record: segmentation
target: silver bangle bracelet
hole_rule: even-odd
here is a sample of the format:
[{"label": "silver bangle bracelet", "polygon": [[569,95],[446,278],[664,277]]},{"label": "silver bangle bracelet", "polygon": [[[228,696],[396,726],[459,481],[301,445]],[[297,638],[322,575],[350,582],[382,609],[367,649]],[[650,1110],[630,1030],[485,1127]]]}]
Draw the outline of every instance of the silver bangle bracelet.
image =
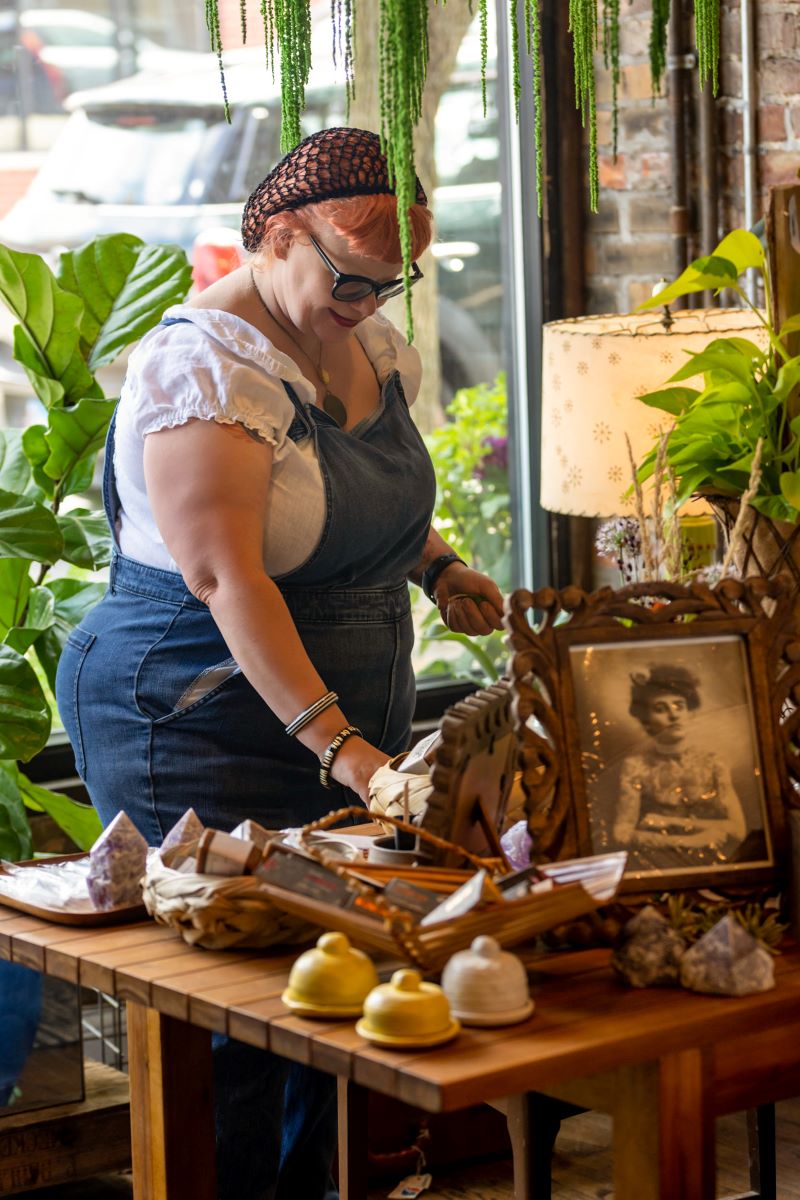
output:
[{"label": "silver bangle bracelet", "polygon": [[316,701],[298,714],[285,728],[285,733],[289,736],[294,736],[315,718],[338,701],[339,697],[335,692],[329,691]]}]

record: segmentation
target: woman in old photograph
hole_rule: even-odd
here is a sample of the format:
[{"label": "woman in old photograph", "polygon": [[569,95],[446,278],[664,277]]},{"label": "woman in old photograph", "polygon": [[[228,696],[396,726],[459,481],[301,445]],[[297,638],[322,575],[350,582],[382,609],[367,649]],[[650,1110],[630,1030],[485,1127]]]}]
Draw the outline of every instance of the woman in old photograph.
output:
[{"label": "woman in old photograph", "polygon": [[618,799],[612,823],[612,840],[629,853],[628,870],[673,869],[727,863],[735,856],[747,834],[744,812],[726,764],[714,749],[691,740],[693,717],[702,704],[697,678],[685,667],[667,664],[650,666],[648,672],[632,673],[629,713],[639,721],[649,739],[645,746],[625,759],[621,768]]}]

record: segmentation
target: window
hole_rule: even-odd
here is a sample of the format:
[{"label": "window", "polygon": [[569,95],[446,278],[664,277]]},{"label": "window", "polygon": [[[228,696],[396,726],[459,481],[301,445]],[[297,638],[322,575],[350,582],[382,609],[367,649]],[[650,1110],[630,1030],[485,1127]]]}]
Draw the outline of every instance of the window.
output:
[{"label": "window", "polygon": [[[432,196],[436,227],[435,259],[438,282],[432,310],[438,323],[441,381],[437,413],[422,422],[442,487],[437,515],[441,531],[462,555],[495,577],[504,591],[513,583],[512,489],[509,483],[508,381],[518,389],[510,349],[514,346],[515,274],[520,266],[510,250],[511,211],[507,177],[516,131],[507,118],[506,80],[490,65],[484,117],[477,17],[464,38],[453,75],[441,97],[434,127],[438,182]],[[233,121],[227,125],[223,116],[216,62],[211,55],[192,55],[176,69],[120,81],[92,94],[66,119],[27,196],[0,222],[0,241],[45,255],[108,231],[127,231],[149,240],[176,242],[191,254],[197,236],[216,225],[238,230],[243,201],[279,157],[280,94],[265,68],[263,50],[238,51],[227,74]],[[425,598],[418,599],[418,667],[421,682],[466,674],[480,683],[502,669],[507,655],[500,636],[470,645],[447,634]],[[303,117],[303,133],[345,122],[343,86],[311,84]],[[111,396],[118,391],[124,363],[108,369],[103,383]],[[524,482],[526,447],[510,472]],[[0,350],[10,347],[10,331],[0,330]],[[87,13],[81,36],[98,20]],[[392,314],[402,327],[402,304]]]}]

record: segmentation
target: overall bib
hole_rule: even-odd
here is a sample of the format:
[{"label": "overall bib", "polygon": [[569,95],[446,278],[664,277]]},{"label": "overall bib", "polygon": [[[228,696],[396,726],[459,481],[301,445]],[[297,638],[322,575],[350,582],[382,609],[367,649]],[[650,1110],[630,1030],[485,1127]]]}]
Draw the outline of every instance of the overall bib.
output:
[{"label": "overall bib", "polygon": [[[119,505],[114,476],[114,420],[105,449],[104,502],[115,543],[107,594],[70,635],[59,665],[56,690],[59,711],[75,752],[77,768],[105,825],[122,809],[154,846],[190,805],[204,824],[227,830],[249,817],[270,828],[301,825],[355,799],[344,787],[321,788],[317,756],[293,739],[238,669],[207,607],[190,593],[180,575],[134,561],[120,553],[116,532]],[[398,372],[383,383],[379,409],[346,433],[322,409],[302,404],[291,385],[284,384],[296,412],[288,434],[293,441],[314,437],[326,493],[327,518],[318,547],[298,569],[276,578],[308,654],[326,686],[338,693],[344,716],[390,756],[407,747],[416,688],[410,659],[413,640],[407,573],[421,560],[433,510],[435,483],[429,456],[409,413]],[[227,1039],[215,1038],[219,1196],[233,1200],[317,1200],[324,1195],[335,1138],[335,1099],[332,1079]]]}]

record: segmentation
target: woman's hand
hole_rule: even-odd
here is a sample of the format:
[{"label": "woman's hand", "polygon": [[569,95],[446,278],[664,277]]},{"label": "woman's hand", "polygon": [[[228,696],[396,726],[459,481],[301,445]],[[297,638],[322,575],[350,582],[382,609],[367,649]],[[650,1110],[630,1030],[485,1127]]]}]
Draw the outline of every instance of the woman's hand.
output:
[{"label": "woman's hand", "polygon": [[356,737],[349,737],[344,743],[334,759],[331,774],[336,781],[356,792],[364,804],[368,805],[368,785],[375,771],[390,761],[390,757],[363,739]]},{"label": "woman's hand", "polygon": [[438,578],[434,590],[435,600],[443,622],[451,631],[472,635],[485,635],[502,628],[503,598],[496,584],[487,576],[459,562],[455,562],[445,569]]}]

